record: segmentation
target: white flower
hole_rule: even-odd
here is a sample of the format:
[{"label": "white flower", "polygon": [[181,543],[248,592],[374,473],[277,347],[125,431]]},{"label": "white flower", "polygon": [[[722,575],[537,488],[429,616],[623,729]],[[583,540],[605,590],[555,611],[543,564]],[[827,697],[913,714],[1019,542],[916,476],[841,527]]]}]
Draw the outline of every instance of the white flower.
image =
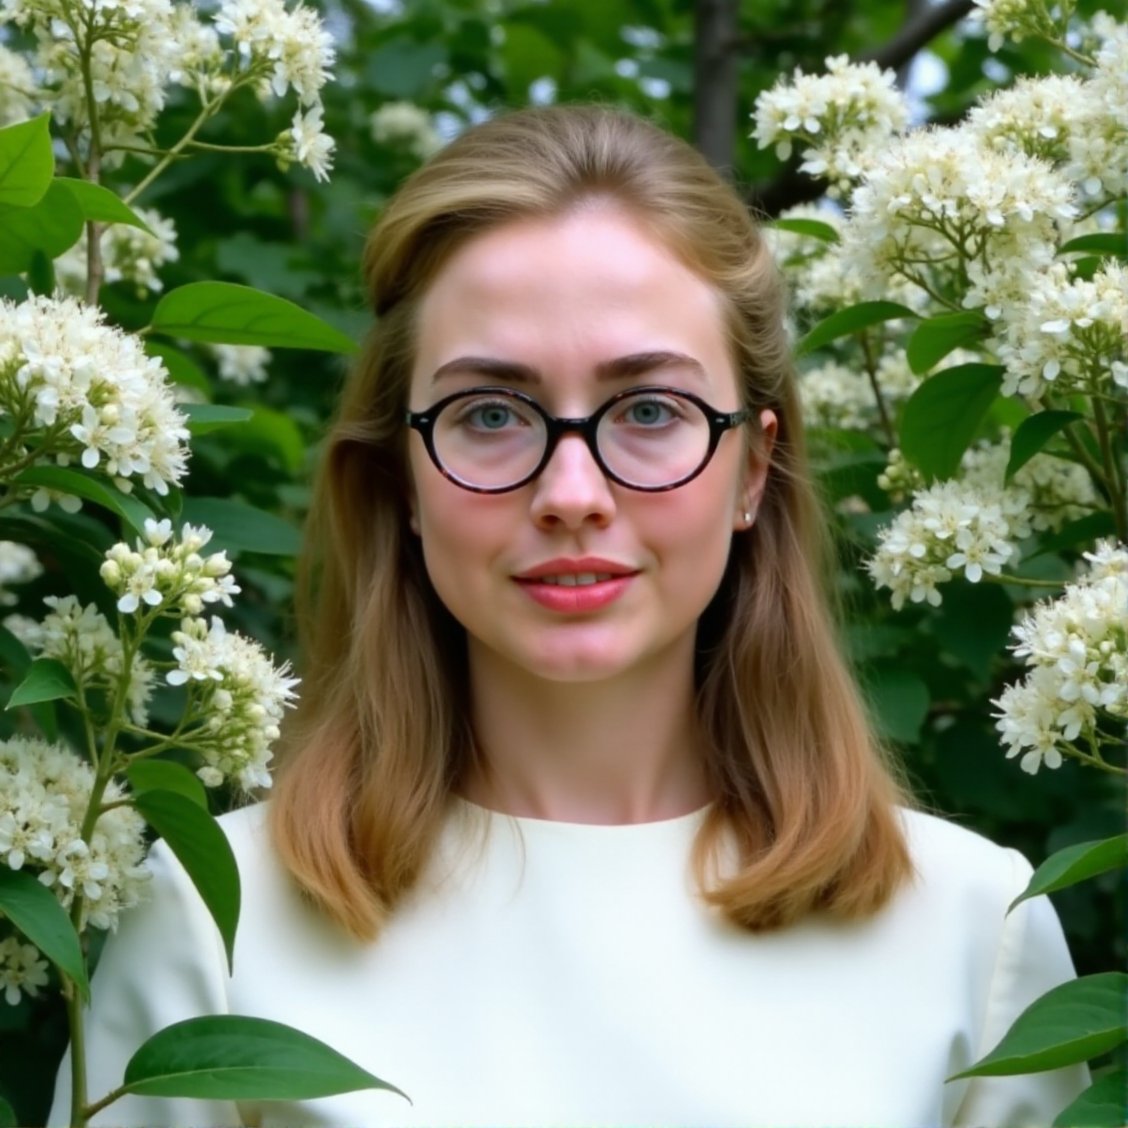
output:
[{"label": "white flower", "polygon": [[869,153],[894,133],[906,128],[909,110],[903,95],[897,90],[895,73],[881,70],[874,63],[852,64],[845,55],[826,59],[826,75],[806,75],[797,69],[791,79],[780,78],[770,90],[761,92],[756,100],[754,135],[761,149],[774,145],[779,158],[787,159],[795,141],[805,145],[803,171],[829,179],[834,190],[844,190],[860,175]]},{"label": "white flower", "polygon": [[1051,388],[1062,394],[1078,391],[1110,395],[1116,385],[1128,391],[1128,269],[1110,260],[1087,281],[1071,277],[1067,265],[1058,262],[1032,281],[1020,300],[1006,301],[1000,308],[999,329],[1002,339],[997,349],[1006,369],[1003,394],[1020,394],[1038,401]]},{"label": "white flower", "polygon": [[268,349],[258,346],[248,346],[219,344],[208,346],[208,351],[217,359],[219,375],[221,379],[242,387],[266,382],[268,378],[268,367],[272,359],[272,354]]},{"label": "white flower", "polygon": [[169,615],[198,614],[206,604],[217,603],[232,606],[232,595],[241,591],[230,574],[231,564],[224,551],[203,556],[199,553],[211,539],[211,529],[184,524],[178,537],[173,538],[171,522],[148,519],[144,524],[145,536],[132,548],[120,541],[106,552],[99,574],[110,589],[119,596],[116,608],[126,615],[150,608],[159,608]]},{"label": "white flower", "polygon": [[16,596],[5,589],[10,585],[26,583],[42,574],[43,570],[35,553],[24,545],[9,541],[0,541],[0,606],[13,606],[17,601]]},{"label": "white flower", "polygon": [[[849,219],[842,229],[842,259],[845,269],[856,271],[870,291],[878,292],[887,279],[900,276],[928,289],[962,297],[966,306],[990,304],[992,287],[1011,286],[1018,293],[1053,260],[1061,230],[1076,215],[1073,184],[1044,162],[1017,152],[999,153],[967,127],[920,130],[891,140],[874,159],[852,197]],[[966,268],[969,285],[966,290],[961,268]]]},{"label": "white flower", "polygon": [[268,765],[272,755],[270,746],[279,736],[284,709],[292,704],[298,679],[289,677],[289,664],[277,668],[258,644],[236,633],[228,633],[220,620],[213,617],[209,626],[202,618],[188,618],[172,636],[177,667],[166,676],[171,685],[188,685],[192,710],[204,716],[203,725],[186,733],[185,740],[201,751],[206,764],[197,773],[206,786],[215,786],[231,775],[245,789],[271,786]]},{"label": "white flower", "polygon": [[434,126],[432,116],[420,106],[406,101],[395,101],[382,104],[369,116],[369,126],[372,139],[379,145],[402,146],[419,159],[426,160],[441,147],[442,141]]},{"label": "white flower", "polygon": [[302,104],[308,106],[318,102],[320,90],[329,78],[335,55],[332,37],[325,29],[317,12],[300,4],[287,11],[283,0],[222,0],[215,20],[216,30],[234,40],[244,66],[261,72],[263,79],[258,88],[259,97],[281,96],[292,87]]},{"label": "white flower", "polygon": [[33,998],[38,994],[38,988],[45,986],[48,981],[47,971],[48,964],[33,945],[23,943],[14,935],[0,940],[0,988],[7,1003],[13,1005],[19,1003],[21,993]]},{"label": "white flower", "polygon": [[[93,603],[83,607],[74,595],[45,597],[44,601],[52,610],[39,625],[25,628],[25,646],[39,656],[53,658],[65,665],[81,688],[113,695],[124,669],[124,654],[122,642]],[[132,721],[141,726],[146,726],[148,702],[152,692],[154,677],[153,668],[142,655],[134,655],[130,683],[126,690]]]},{"label": "white flower", "polygon": [[[802,372],[799,377],[798,388],[805,415],[810,425],[855,430],[869,430],[878,426],[880,415],[872,384],[860,362],[851,365],[830,361]],[[904,402],[921,382],[921,378],[911,371],[903,349],[898,349],[881,357],[876,367],[876,378],[887,412]]]},{"label": "white flower", "polygon": [[1015,656],[1023,659],[1029,670],[1023,680],[1008,687],[994,703],[999,707],[997,726],[1009,757],[1021,755],[1021,768],[1033,774],[1043,762],[1050,768],[1061,766],[1063,751],[1080,740],[1091,746],[1100,742],[1099,722],[1105,716],[1121,729],[1128,718],[1128,550],[1109,541],[1100,543],[1094,552],[1085,555],[1090,567],[1056,599],[1038,604],[1013,630]]},{"label": "white flower", "polygon": [[282,135],[281,140],[286,152],[296,161],[311,170],[318,181],[327,181],[332,165],[335,140],[323,132],[322,115],[322,106],[318,104],[304,114],[299,110],[294,116],[291,129]]},{"label": "white flower", "polygon": [[[84,898],[82,919],[99,928],[115,928],[120,911],[139,902],[149,875],[144,865],[144,820],[129,806],[116,807],[100,815],[88,844],[82,840],[81,828],[94,780],[92,768],[65,748],[34,738],[13,737],[0,743],[0,863],[14,869],[27,869],[52,890],[66,909],[79,892]],[[111,779],[102,798],[109,803],[125,799],[125,792]]]},{"label": "white flower", "polygon": [[62,466],[77,458],[86,469],[98,468],[113,478],[120,489],[129,490],[135,477],[162,495],[182,478],[186,468],[188,431],[185,417],[177,411],[162,361],[146,355],[139,339],[105,324],[102,311],[70,298],[32,297],[17,305],[0,298],[0,411],[20,423],[24,445],[40,446]]},{"label": "white flower", "polygon": [[32,72],[23,56],[0,44],[0,127],[29,119],[33,114],[37,97],[36,86]]},{"label": "white flower", "polygon": [[992,52],[998,51],[1007,37],[1018,43],[1027,36],[1043,36],[1051,39],[1056,37],[1059,29],[1051,17],[1043,0],[973,0],[977,10],[971,17],[984,26],[989,35],[989,47]]}]

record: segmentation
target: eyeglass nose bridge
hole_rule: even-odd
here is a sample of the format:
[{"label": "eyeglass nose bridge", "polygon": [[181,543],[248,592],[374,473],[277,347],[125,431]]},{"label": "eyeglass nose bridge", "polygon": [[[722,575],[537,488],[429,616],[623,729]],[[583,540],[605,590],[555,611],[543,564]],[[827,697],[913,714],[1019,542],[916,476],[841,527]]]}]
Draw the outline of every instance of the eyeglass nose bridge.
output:
[{"label": "eyeglass nose bridge", "polygon": [[602,407],[599,411],[586,417],[569,418],[552,416],[542,409],[540,410],[546,426],[545,449],[537,468],[530,477],[537,478],[549,464],[558,446],[560,439],[571,433],[579,434],[583,439],[596,465],[604,476],[617,481],[617,476],[606,466],[598,446],[598,428],[603,412]]}]

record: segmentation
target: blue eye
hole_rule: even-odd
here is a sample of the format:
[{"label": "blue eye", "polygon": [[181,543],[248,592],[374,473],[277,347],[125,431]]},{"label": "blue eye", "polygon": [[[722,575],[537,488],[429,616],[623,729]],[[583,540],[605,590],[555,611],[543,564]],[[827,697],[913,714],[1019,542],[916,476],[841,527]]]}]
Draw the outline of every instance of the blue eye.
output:
[{"label": "blue eye", "polygon": [[514,417],[512,410],[506,405],[498,403],[492,403],[476,407],[467,413],[465,419],[472,424],[486,430],[498,430],[507,426]]},{"label": "blue eye", "polygon": [[624,405],[619,417],[622,423],[648,428],[661,427],[682,418],[681,413],[676,406],[667,400],[656,398],[639,398]]}]

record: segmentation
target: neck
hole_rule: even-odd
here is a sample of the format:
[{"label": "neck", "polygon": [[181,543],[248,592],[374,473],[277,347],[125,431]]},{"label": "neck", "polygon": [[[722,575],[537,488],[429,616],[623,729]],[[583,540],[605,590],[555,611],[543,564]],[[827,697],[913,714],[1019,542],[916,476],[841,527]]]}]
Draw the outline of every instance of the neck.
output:
[{"label": "neck", "polygon": [[638,823],[676,817],[702,807],[711,799],[705,777],[703,747],[696,720],[691,653],[609,681],[579,682],[545,681],[471,645],[470,660],[471,701],[479,756],[461,790],[474,803],[510,814],[559,821],[604,824]]}]

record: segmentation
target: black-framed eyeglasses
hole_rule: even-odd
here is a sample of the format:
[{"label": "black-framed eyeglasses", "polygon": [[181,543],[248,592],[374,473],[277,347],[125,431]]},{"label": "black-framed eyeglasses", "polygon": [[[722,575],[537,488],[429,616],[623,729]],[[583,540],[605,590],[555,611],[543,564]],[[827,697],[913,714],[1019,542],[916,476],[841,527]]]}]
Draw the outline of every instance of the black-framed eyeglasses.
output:
[{"label": "black-framed eyeglasses", "polygon": [[445,397],[423,412],[406,412],[405,421],[421,435],[431,460],[444,476],[461,487],[477,493],[501,493],[521,487],[538,476],[550,460],[562,435],[574,432],[582,436],[598,466],[608,479],[633,490],[659,492],[680,487],[699,475],[712,458],[724,433],[752,418],[750,409],[721,413],[694,394],[681,389],[658,385],[632,388],[613,395],[592,414],[582,418],[562,418],[551,415],[531,396],[508,387],[474,387]]}]

